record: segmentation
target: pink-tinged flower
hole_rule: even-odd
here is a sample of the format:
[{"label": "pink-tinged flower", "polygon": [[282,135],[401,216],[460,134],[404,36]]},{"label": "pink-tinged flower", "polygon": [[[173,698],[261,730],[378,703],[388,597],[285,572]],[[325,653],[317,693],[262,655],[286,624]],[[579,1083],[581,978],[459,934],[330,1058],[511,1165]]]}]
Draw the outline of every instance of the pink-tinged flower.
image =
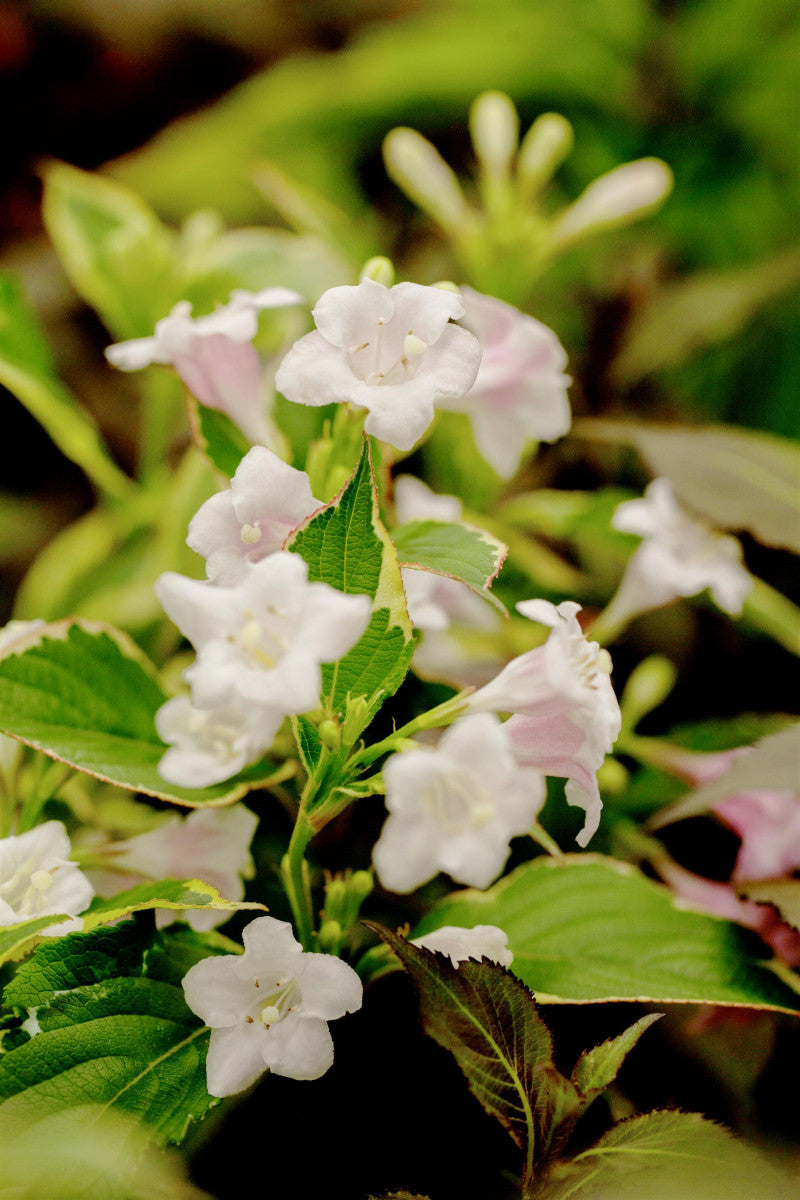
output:
[{"label": "pink-tinged flower", "polygon": [[188,545],[205,558],[208,577],[220,584],[236,584],[244,574],[243,564],[248,561],[254,563],[281,549],[286,537],[321,505],[312,495],[308,475],[293,468],[264,446],[254,446],[243,458],[232,479],[230,488],[216,494],[203,504],[190,522],[187,540]]},{"label": "pink-tinged flower", "polygon": [[[227,808],[195,810],[186,818],[175,815],[154,829],[113,846],[113,865],[135,877],[137,882],[142,879],[200,879],[216,889],[226,900],[239,901],[244,897],[243,879],[253,878],[254,870],[249,848],[258,823],[256,816],[241,803]],[[226,921],[231,913],[211,910],[188,910],[182,916],[175,910],[156,911],[156,922],[159,929],[178,919],[184,920],[197,931],[206,931]]]},{"label": "pink-tinged flower", "polygon": [[188,1006],[212,1029],[207,1059],[207,1086],[210,1094],[221,1098],[249,1088],[266,1070],[295,1079],[310,1080],[319,1078],[332,1066],[334,1051],[327,1023],[361,1008],[363,987],[353,968],[331,955],[303,952],[288,923],[266,916],[252,921],[243,932],[244,954],[208,957],[191,968],[182,982]]},{"label": "pink-tinged flower", "polygon": [[670,603],[679,597],[692,596],[708,588],[719,607],[733,616],[740,615],[745,598],[753,587],[753,579],[743,565],[741,545],[736,538],[720,533],[682,509],[675,498],[672,482],[664,477],[650,482],[642,499],[622,502],[615,511],[612,520],[613,528],[642,537],[642,542],[630,559],[620,587],[602,618],[614,625],[626,623],[638,614]]},{"label": "pink-tinged flower", "polygon": [[288,352],[275,375],[275,387],[290,401],[315,406],[349,401],[368,410],[364,430],[401,450],[410,450],[434,418],[434,400],[443,395],[460,397],[473,385],[482,352],[474,336],[450,322],[463,316],[463,307],[457,296],[447,290],[404,282],[388,288],[366,277],[356,286],[339,286],[323,294],[313,311],[317,329],[301,338]]},{"label": "pink-tinged flower", "polygon": [[734,880],[755,880],[778,877],[800,869],[800,793],[785,791],[750,791],[733,795],[715,806],[715,811],[722,819],[741,839],[741,845],[732,876]]},{"label": "pink-tinged flower", "polygon": [[275,287],[252,293],[241,290],[233,290],[228,304],[205,316],[193,319],[191,303],[182,300],[156,325],[154,336],[123,342],[106,348],[106,357],[112,365],[126,372],[136,371],[155,363],[173,366],[180,378],[202,405],[226,413],[253,442],[269,441],[273,430],[267,417],[260,358],[251,343],[257,332],[259,311],[306,303],[301,295],[285,288]]},{"label": "pink-tinged flower", "polygon": [[229,587],[190,579],[171,572],[161,576],[156,585],[156,593],[166,612],[199,652],[196,662],[184,673],[197,707],[212,709],[251,704],[282,715],[304,713],[317,706],[321,689],[321,663],[336,661],[359,640],[370,620],[373,602],[367,595],[347,595],[321,582],[308,582],[308,565],[295,553],[277,552],[255,564],[243,563],[244,575],[236,585]]},{"label": "pink-tinged flower", "polygon": [[473,694],[466,703],[470,711],[513,712],[506,726],[517,762],[551,776],[566,777],[566,801],[586,810],[586,822],[576,841],[585,847],[598,827],[602,808],[596,773],[620,732],[621,722],[619,705],[610,680],[611,660],[607,651],[585,637],[577,620],[578,604],[569,600],[555,606],[545,600],[530,600],[516,606],[523,615],[552,627],[545,644],[512,660],[495,679]]},{"label": "pink-tinged flower", "polygon": [[188,696],[180,695],[167,701],[158,711],[155,718],[158,734],[170,747],[158,764],[158,771],[167,782],[183,787],[199,788],[212,786],[234,776],[246,765],[257,760],[270,747],[284,716],[271,707],[237,702],[235,698],[222,708],[202,709],[196,707]]},{"label": "pink-tinged flower", "polygon": [[472,960],[479,961],[484,958],[503,966],[509,966],[513,960],[513,954],[508,947],[508,935],[501,929],[493,925],[479,925],[472,928],[445,926],[412,940],[414,945],[449,957],[453,966],[457,966],[461,961]]},{"label": "pink-tinged flower", "polygon": [[20,835],[0,839],[0,926],[14,925],[41,916],[64,913],[75,919],[60,922],[41,931],[42,936],[55,936],[82,929],[82,920],[77,917],[89,906],[95,890],[77,865],[69,860],[71,845],[63,822],[50,820]]},{"label": "pink-tinged flower", "polygon": [[457,881],[484,889],[500,874],[509,855],[511,838],[529,831],[545,799],[545,784],[539,772],[518,766],[513,756],[505,727],[494,714],[483,713],[461,718],[443,735],[436,748],[421,747],[390,756],[383,769],[388,817],[372,855],[381,884],[391,892],[408,893],[443,871]]},{"label": "pink-tinged flower", "polygon": [[502,478],[509,478],[516,470],[528,442],[553,442],[568,432],[571,425],[571,412],[567,394],[570,378],[564,372],[567,362],[566,354],[555,334],[545,325],[501,301],[464,287],[461,292],[465,312],[462,323],[478,338],[482,351],[480,367],[473,387],[460,399],[446,397],[437,402],[437,407],[469,413],[478,450]]},{"label": "pink-tinged flower", "polygon": [[706,879],[687,870],[665,855],[654,861],[654,865],[674,894],[691,906],[724,919],[735,922],[755,931],[774,951],[777,955],[791,966],[800,966],[800,934],[782,921],[776,909],[772,906],[741,899],[729,884]]}]

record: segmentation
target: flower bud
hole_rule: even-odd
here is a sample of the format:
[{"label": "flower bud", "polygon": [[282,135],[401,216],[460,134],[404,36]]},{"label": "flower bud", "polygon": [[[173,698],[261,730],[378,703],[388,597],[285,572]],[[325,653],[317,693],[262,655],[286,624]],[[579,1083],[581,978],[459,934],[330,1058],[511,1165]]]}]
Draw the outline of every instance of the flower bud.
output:
[{"label": "flower bud", "polygon": [[557,246],[570,244],[589,232],[627,223],[646,213],[660,203],[672,191],[673,175],[666,163],[654,158],[645,158],[623,165],[600,177],[588,186],[578,199],[564,211],[554,226],[553,237]]},{"label": "flower bud", "polygon": [[368,718],[369,708],[365,697],[361,696],[353,698],[348,697],[346,704],[344,720],[342,726],[342,735],[346,745],[352,745],[361,733]]},{"label": "flower bud", "polygon": [[322,721],[318,727],[318,733],[322,744],[330,749],[334,750],[338,748],[340,743],[340,730],[338,724],[329,718]]},{"label": "flower bud", "polygon": [[371,871],[363,870],[358,870],[353,873],[350,882],[350,890],[359,903],[359,905],[370,895],[374,887],[374,879]]},{"label": "flower bud", "polygon": [[376,256],[369,259],[362,268],[360,274],[361,279],[368,278],[388,288],[393,286],[395,279],[395,273],[394,266],[390,259],[384,256]]},{"label": "flower bud", "polygon": [[556,113],[547,113],[540,116],[532,125],[523,139],[517,161],[518,178],[523,199],[531,201],[548,182],[572,149],[574,138],[572,127],[567,119]]},{"label": "flower bud", "polygon": [[488,175],[498,177],[508,175],[518,145],[519,131],[519,118],[512,100],[504,93],[497,91],[488,91],[477,97],[471,108],[469,121],[470,133],[477,158]]},{"label": "flower bud", "polygon": [[383,142],[383,153],[387,172],[397,185],[424,211],[440,224],[445,230],[457,232],[468,217],[468,206],[456,175],[431,143],[415,130],[400,126],[389,133]]},{"label": "flower bud", "polygon": [[322,953],[338,955],[343,939],[343,932],[341,924],[338,920],[325,919],[322,923],[317,935],[319,948]]},{"label": "flower bud", "polygon": [[324,910],[327,920],[343,921],[348,902],[348,887],[343,876],[337,875],[327,881],[325,888]]},{"label": "flower bud", "polygon": [[677,676],[677,671],[674,665],[668,658],[658,655],[651,655],[635,667],[628,680],[623,693],[620,704],[624,729],[631,732],[644,717],[664,701],[674,686]]}]

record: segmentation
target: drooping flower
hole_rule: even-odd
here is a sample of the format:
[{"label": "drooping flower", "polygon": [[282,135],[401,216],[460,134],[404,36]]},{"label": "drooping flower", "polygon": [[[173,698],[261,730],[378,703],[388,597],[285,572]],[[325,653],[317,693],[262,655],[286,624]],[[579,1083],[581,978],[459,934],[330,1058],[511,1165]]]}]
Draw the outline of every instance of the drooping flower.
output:
[{"label": "drooping flower", "polygon": [[737,793],[715,805],[715,811],[722,819],[742,839],[732,878],[736,880],[757,880],[783,876],[800,869],[800,792],[763,790]]},{"label": "drooping flower", "polygon": [[304,298],[297,293],[283,287],[272,287],[256,293],[233,290],[228,304],[205,316],[193,319],[191,302],[179,301],[168,315],[156,324],[154,336],[126,341],[106,348],[106,357],[112,365],[126,372],[136,371],[154,363],[172,365],[186,386],[203,406],[226,413],[253,442],[269,441],[271,434],[262,387],[262,369],[258,354],[251,343],[257,332],[259,311],[305,303]]},{"label": "drooping flower", "polygon": [[546,643],[510,661],[495,679],[473,694],[466,703],[472,712],[512,712],[506,727],[517,762],[547,775],[567,778],[566,801],[586,810],[586,822],[576,841],[584,847],[598,828],[602,806],[595,774],[621,731],[620,708],[610,680],[611,660],[607,651],[585,637],[576,617],[581,606],[569,600],[555,606],[545,600],[531,600],[516,605],[522,615],[552,627]]},{"label": "drooping flower", "polygon": [[309,583],[307,565],[297,554],[278,552],[255,564],[245,563],[243,578],[232,587],[193,580],[171,572],[160,576],[155,590],[168,615],[198,650],[197,661],[185,672],[196,706],[212,709],[241,704],[254,704],[284,715],[307,712],[318,704],[321,687],[321,662],[334,662],[353,646],[369,624],[372,602],[367,595],[347,595],[321,582]]},{"label": "drooping flower", "polygon": [[288,534],[321,505],[312,495],[308,475],[293,468],[264,446],[254,446],[242,459],[232,479],[230,488],[216,494],[203,504],[190,522],[187,541],[190,547],[205,558],[208,577],[221,584],[234,584],[242,578],[244,561],[256,562],[281,549]]},{"label": "drooping flower", "polygon": [[470,959],[478,961],[484,958],[503,966],[509,966],[513,960],[513,954],[508,947],[508,935],[501,929],[493,925],[478,925],[472,928],[445,926],[412,940],[412,944],[431,951],[448,956],[453,966]]},{"label": "drooping flower", "polygon": [[[186,818],[175,815],[157,827],[113,846],[113,866],[140,878],[157,880],[197,878],[214,887],[227,900],[238,901],[244,897],[243,879],[252,878],[254,870],[249,848],[258,823],[257,817],[241,803],[225,808],[196,809]],[[227,920],[231,914],[223,910],[188,910],[181,917],[196,931],[206,931]],[[156,924],[161,928],[180,918],[176,910],[156,910]]]},{"label": "drooping flower", "polygon": [[363,987],[355,971],[335,956],[303,952],[289,924],[265,915],[251,922],[243,932],[244,954],[209,957],[192,966],[182,984],[188,1005],[212,1030],[207,1059],[207,1085],[209,1093],[220,1098],[246,1089],[267,1070],[295,1079],[312,1080],[320,1077],[332,1066],[334,1050],[327,1023],[361,1007]]},{"label": "drooping flower", "polygon": [[515,473],[528,441],[554,441],[568,432],[571,425],[571,412],[567,394],[570,378],[564,372],[567,362],[566,354],[557,337],[548,327],[504,302],[463,287],[461,293],[465,311],[463,323],[477,338],[481,345],[482,357],[477,377],[471,389],[461,399],[446,397],[436,402],[438,407],[469,413],[478,450],[501,477],[508,478]]},{"label": "drooping flower", "polygon": [[223,708],[203,709],[196,707],[187,695],[179,695],[167,701],[156,713],[156,728],[162,740],[171,745],[158,764],[159,773],[166,781],[182,787],[197,788],[212,786],[236,775],[243,767],[259,758],[270,746],[283,719],[281,712],[265,705],[245,704],[233,697]]},{"label": "drooping flower", "polygon": [[356,286],[339,286],[323,294],[313,311],[317,329],[301,338],[287,353],[276,374],[275,387],[293,402],[316,406],[349,401],[368,410],[364,430],[401,450],[410,450],[434,418],[434,401],[442,395],[462,397],[475,380],[482,352],[476,338],[452,322],[462,316],[464,309],[457,296],[447,290],[405,282],[388,288],[366,277]]},{"label": "drooping flower", "polygon": [[[92,885],[75,863],[70,861],[71,846],[64,824],[52,819],[20,835],[0,839],[0,926],[12,925],[40,916],[65,913],[74,919],[87,908],[95,894]],[[57,923],[40,932],[46,936],[59,935],[81,929],[83,924],[79,918]]]},{"label": "drooping flower", "polygon": [[630,559],[618,591],[600,619],[616,628],[642,613],[670,603],[680,597],[692,596],[708,588],[719,607],[733,616],[741,614],[744,601],[753,586],[753,578],[743,565],[741,545],[736,538],[720,533],[682,509],[675,497],[671,480],[659,477],[650,483],[641,499],[622,502],[616,509],[612,518],[613,528],[640,536],[643,540]]},{"label": "drooping flower", "polygon": [[390,756],[383,769],[388,817],[372,855],[378,876],[385,889],[400,893],[408,893],[443,871],[457,881],[484,889],[500,874],[509,855],[511,838],[529,831],[546,795],[541,773],[516,764],[505,727],[494,714],[480,713],[459,719],[442,737],[436,748],[421,747]]}]

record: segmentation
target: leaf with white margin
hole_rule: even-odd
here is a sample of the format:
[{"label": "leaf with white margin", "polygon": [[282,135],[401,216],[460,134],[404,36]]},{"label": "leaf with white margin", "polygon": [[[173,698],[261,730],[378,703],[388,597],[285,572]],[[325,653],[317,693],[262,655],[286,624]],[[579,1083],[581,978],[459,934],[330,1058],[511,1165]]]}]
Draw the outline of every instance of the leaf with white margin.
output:
[{"label": "leaf with white margin", "polygon": [[154,668],[130,639],[116,629],[93,622],[68,620],[38,626],[14,641],[0,658],[0,732],[15,737],[45,754],[109,783],[189,807],[230,804],[253,788],[265,785],[275,773],[274,765],[266,763],[252,765],[232,779],[212,787],[193,789],[168,784],[158,772],[158,763],[167,749],[155,730],[155,714],[167,698],[155,678]]},{"label": "leaf with white margin", "polygon": [[800,878],[777,878],[742,882],[733,884],[740,896],[756,903],[772,905],[777,909],[783,921],[800,931]]},{"label": "leaf with white margin", "polygon": [[[167,880],[139,884],[108,899],[95,898],[89,907],[80,917],[83,922],[82,932],[87,933],[101,925],[111,923],[140,911],[155,909],[167,909],[181,911],[207,908],[232,912],[242,909],[267,910],[261,903],[228,900],[207,883],[198,879],[182,880]],[[0,963],[19,956],[23,950],[27,950],[43,929],[58,923],[59,915],[66,919],[66,913],[36,918],[0,929]]]},{"label": "leaf with white margin", "polygon": [[739,429],[722,425],[703,427],[669,427],[596,419],[583,419],[573,425],[573,434],[587,439],[633,444],[656,475],[670,478],[680,501],[722,529],[749,531],[764,544],[800,552],[800,503],[797,486],[800,475],[800,447],[790,440],[759,431]]},{"label": "leaf with white margin", "polygon": [[507,546],[485,530],[468,524],[430,520],[413,520],[392,531],[392,537],[401,567],[417,568],[460,581],[505,614],[505,606],[489,590],[497,577],[508,552]]},{"label": "leaf with white margin", "polygon": [[660,1110],[631,1118],[616,1125],[595,1144],[568,1163],[557,1166],[543,1188],[536,1191],[537,1200],[686,1200],[690,1197],[705,1200],[789,1200],[797,1194],[789,1178],[751,1147],[735,1139],[728,1131],[699,1114]]},{"label": "leaf with white margin", "polygon": [[214,942],[185,930],[160,934],[138,919],[112,928],[47,940],[20,967],[4,993],[7,1005],[31,1013],[22,1028],[34,1036],[0,1057],[0,1115],[7,1136],[12,1137],[51,1114],[90,1103],[118,1107],[142,1120],[157,1143],[180,1143],[192,1121],[201,1119],[216,1102],[206,1091],[205,1062],[209,1033],[185,1002],[180,980],[191,964],[216,952]]},{"label": "leaf with white margin", "polygon": [[300,554],[309,566],[309,581],[321,581],[347,594],[367,594],[374,600],[371,621],[361,638],[338,662],[323,666],[323,696],[334,712],[343,713],[347,697],[366,697],[365,728],[382,702],[396,691],[407,673],[414,647],[414,636],[407,610],[396,552],[379,515],[379,506],[369,441],[365,437],[358,465],[341,492],[327,505],[313,515],[288,538],[284,548]]},{"label": "leaf with white margin", "polygon": [[712,916],[680,907],[666,888],[651,881],[629,864],[594,854],[565,855],[560,861],[543,856],[522,865],[487,891],[464,890],[446,897],[432,908],[413,931],[414,938],[443,925],[495,924],[505,931],[514,956],[512,971],[533,991],[540,1003],[589,1003],[623,1001],[654,1003],[709,1003],[798,1013],[799,998],[772,973],[766,960],[756,956],[757,940],[745,929]]},{"label": "leaf with white margin", "polygon": [[800,723],[794,723],[786,728],[761,738],[750,753],[735,758],[725,772],[712,781],[693,790],[676,802],[654,814],[649,823],[650,828],[659,828],[667,824],[706,812],[725,799],[741,792],[754,791],[796,791],[798,787],[798,768],[800,764]]}]

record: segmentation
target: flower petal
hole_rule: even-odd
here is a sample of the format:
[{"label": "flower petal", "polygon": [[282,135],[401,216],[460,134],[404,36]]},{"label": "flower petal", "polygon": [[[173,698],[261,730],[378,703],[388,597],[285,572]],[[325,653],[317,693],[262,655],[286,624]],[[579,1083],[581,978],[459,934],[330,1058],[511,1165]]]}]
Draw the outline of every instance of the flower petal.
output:
[{"label": "flower petal", "polygon": [[266,1070],[262,1051],[268,1032],[257,1022],[250,1024],[241,1023],[229,1028],[212,1030],[206,1061],[207,1089],[212,1096],[223,1097],[235,1094],[251,1086]]},{"label": "flower petal", "polygon": [[303,1014],[327,1020],[336,1019],[361,1008],[363,996],[363,986],[359,977],[354,970],[340,959],[328,954],[304,953],[295,976],[301,989]]},{"label": "flower petal", "polygon": [[321,1077],[333,1065],[334,1051],[332,1039],[326,1022],[312,1017],[306,1018],[297,1014],[290,1014],[268,1029],[263,1045],[262,1052],[264,1060],[274,1074],[301,1080],[312,1080]]}]

